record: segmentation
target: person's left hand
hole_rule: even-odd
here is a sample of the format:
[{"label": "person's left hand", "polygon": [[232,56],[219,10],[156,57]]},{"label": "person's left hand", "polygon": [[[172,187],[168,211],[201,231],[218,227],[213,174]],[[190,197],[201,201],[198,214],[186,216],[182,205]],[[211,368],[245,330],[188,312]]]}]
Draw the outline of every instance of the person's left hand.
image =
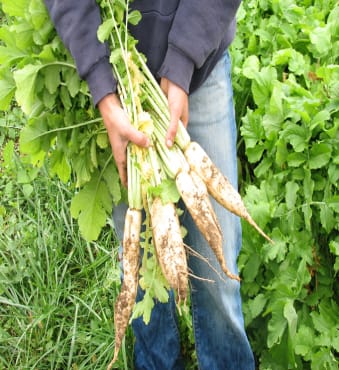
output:
[{"label": "person's left hand", "polygon": [[170,114],[170,122],[169,127],[167,131],[166,138],[166,144],[169,148],[173,145],[177,130],[180,119],[186,128],[189,117],[189,109],[188,96],[186,92],[178,85],[167,79],[168,78],[162,77],[160,83],[161,88],[167,97]]}]

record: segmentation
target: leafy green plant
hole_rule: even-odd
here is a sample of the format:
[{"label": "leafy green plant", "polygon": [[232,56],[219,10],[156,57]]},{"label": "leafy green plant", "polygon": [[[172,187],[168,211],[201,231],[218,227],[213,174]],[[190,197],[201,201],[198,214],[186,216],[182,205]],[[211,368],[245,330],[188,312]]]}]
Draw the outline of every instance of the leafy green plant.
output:
[{"label": "leafy green plant", "polygon": [[[114,341],[112,317],[113,313],[113,302],[118,292],[120,277],[116,247],[112,250],[115,239],[111,225],[105,228],[96,242],[88,243],[80,235],[77,223],[72,219],[69,210],[73,189],[55,178],[49,176],[45,167],[35,168],[19,159],[16,145],[18,130],[13,134],[13,127],[20,127],[21,116],[17,112],[4,117],[3,143],[0,147],[1,156],[0,167],[0,230],[0,368],[8,369],[24,368],[55,369],[104,369],[111,357]],[[130,329],[123,347],[123,355],[117,366],[122,369],[132,369],[132,341]]]},{"label": "leafy green plant", "polygon": [[119,180],[106,133],[98,113],[93,107],[86,83],[79,79],[73,60],[56,34],[42,0],[12,2],[5,0],[0,2],[7,18],[0,30],[1,50],[0,89],[0,109],[9,110],[11,102],[14,98],[27,117],[27,123],[21,132],[20,149],[33,165],[39,167],[47,162],[50,175],[59,177],[64,183],[73,182],[79,191],[74,195],[72,203],[72,215],[77,219],[83,236],[88,241],[98,239],[101,229],[105,226],[110,215],[113,202],[118,203],[122,196]]},{"label": "leafy green plant", "polygon": [[336,369],[339,348],[338,323],[338,232],[339,124],[339,39],[338,24],[339,8],[335,1],[249,1],[243,3],[239,15],[238,35],[232,50],[235,81],[237,111],[241,115],[240,134],[242,139],[239,144],[242,157],[241,173],[244,177],[242,188],[251,212],[261,225],[269,230],[276,243],[273,247],[262,243],[244,224],[244,243],[239,262],[243,278],[244,312],[249,335],[261,369]]},{"label": "leafy green plant", "polygon": [[[248,334],[260,369],[336,369],[339,349],[338,324],[338,286],[339,226],[338,165],[339,52],[338,5],[334,0],[251,0],[243,2],[238,14],[238,33],[232,46],[234,95],[239,126],[239,156],[241,188],[246,204],[254,218],[275,240],[274,247],[267,244],[244,223],[244,240],[239,262],[242,279],[243,306]],[[26,124],[21,132],[20,145],[23,158],[38,168],[46,167],[51,175],[63,180],[59,187],[69,186],[73,193],[66,191],[67,201],[54,189],[45,203],[39,203],[33,194],[45,194],[46,190],[37,174],[37,170],[23,166],[18,184],[17,170],[23,165],[11,160],[17,144],[15,137],[16,125],[0,120],[1,135],[5,127],[10,139],[2,149],[1,192],[0,220],[5,232],[1,236],[1,313],[6,321],[1,330],[0,358],[4,367],[42,365],[48,367],[76,365],[85,368],[100,366],[89,358],[102,360],[107,354],[100,346],[111,337],[111,323],[105,319],[113,316],[104,290],[95,290],[90,283],[94,273],[99,283],[115,281],[118,268],[111,270],[107,249],[101,246],[111,241],[105,235],[91,246],[82,240],[73,240],[77,227],[67,215],[71,204],[82,235],[88,240],[96,240],[109,221],[111,204],[119,202],[124,197],[101,120],[92,105],[86,84],[78,78],[72,59],[57,37],[41,0],[1,0],[3,25],[0,30],[0,109],[10,113],[14,98],[26,116],[16,116]],[[33,213],[30,206],[43,205],[38,210],[50,211],[51,200],[62,206],[52,214],[61,222],[55,235],[43,212]],[[28,251],[36,239],[39,246],[32,258]],[[64,244],[55,255],[46,246]],[[53,311],[49,301],[59,305],[63,310]],[[128,360],[125,355],[121,367],[128,368]],[[93,206],[86,211],[82,205],[86,202]],[[41,230],[50,230],[50,236]],[[73,249],[73,243],[82,247]]]}]

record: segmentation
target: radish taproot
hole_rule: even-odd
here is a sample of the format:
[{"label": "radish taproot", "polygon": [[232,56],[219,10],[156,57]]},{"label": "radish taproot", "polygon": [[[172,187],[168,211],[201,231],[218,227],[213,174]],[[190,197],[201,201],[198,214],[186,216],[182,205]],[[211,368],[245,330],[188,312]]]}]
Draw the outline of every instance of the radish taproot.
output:
[{"label": "radish taproot", "polygon": [[185,301],[187,297],[188,287],[188,269],[187,265],[186,254],[182,237],[180,225],[176,209],[174,204],[170,202],[163,204],[162,200],[157,196],[153,201],[150,210],[151,223],[153,238],[153,242],[156,252],[158,260],[164,275],[171,287],[177,292],[178,302]]},{"label": "radish taproot", "polygon": [[133,209],[129,208],[126,213],[124,226],[123,249],[123,280],[121,290],[115,303],[114,310],[115,342],[114,356],[107,369],[111,369],[117,358],[132,312],[134,306],[137,293],[140,249],[140,234],[142,215],[141,210]]},{"label": "radish taproot", "polygon": [[176,185],[183,200],[197,227],[208,243],[215,255],[224,273],[230,278],[240,281],[240,278],[236,275],[230,272],[226,264],[223,252],[223,238],[220,226],[209,198],[209,196],[205,185],[201,179],[193,172],[180,171],[176,177]]},{"label": "radish taproot", "polygon": [[213,196],[216,201],[231,212],[244,219],[252,226],[268,241],[273,244],[273,240],[266,235],[263,231],[256,223],[251,216],[245,206],[238,191],[234,188],[227,178],[223,175],[200,145],[196,142],[190,142],[184,152],[186,158],[191,168],[202,178],[206,185],[209,193]]}]

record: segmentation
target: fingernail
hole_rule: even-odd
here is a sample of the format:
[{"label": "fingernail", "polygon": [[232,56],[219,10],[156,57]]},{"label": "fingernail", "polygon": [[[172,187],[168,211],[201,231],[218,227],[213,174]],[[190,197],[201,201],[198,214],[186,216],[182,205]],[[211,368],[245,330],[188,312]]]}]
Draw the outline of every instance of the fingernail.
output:
[{"label": "fingernail", "polygon": [[169,138],[166,143],[167,146],[170,147],[174,144],[172,142]]}]

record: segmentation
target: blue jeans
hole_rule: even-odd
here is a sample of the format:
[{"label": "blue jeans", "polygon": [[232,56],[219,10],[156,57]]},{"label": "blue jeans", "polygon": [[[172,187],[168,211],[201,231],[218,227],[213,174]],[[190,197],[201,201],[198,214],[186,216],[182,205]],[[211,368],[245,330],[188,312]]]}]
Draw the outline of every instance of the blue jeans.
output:
[{"label": "blue jeans", "polygon": [[[188,212],[184,212],[180,222],[189,230],[186,243],[201,255],[209,260],[210,265],[200,258],[190,255],[188,261],[189,267],[192,274],[190,278],[192,311],[196,350],[200,370],[254,370],[254,358],[244,329],[239,282],[225,278],[221,279],[219,274],[223,275],[214,254],[196,227]],[[189,97],[190,117],[188,128],[192,141],[198,141],[214,162],[237,188],[236,124],[234,115],[233,98],[230,74],[230,59],[227,51],[223,56],[203,85]],[[141,318],[133,320],[132,325],[136,340],[135,345],[135,366],[137,370],[183,370],[184,366],[180,354],[180,341],[174,299],[171,293],[169,302],[165,304],[157,303],[153,309],[150,323],[146,326]],[[241,245],[241,226],[239,218],[225,210],[213,200],[213,205],[224,235],[224,253],[227,265],[232,273],[237,273],[237,259]],[[118,237],[122,237],[125,207],[122,205],[115,208],[113,216]],[[137,294],[141,299],[142,291]]]}]

